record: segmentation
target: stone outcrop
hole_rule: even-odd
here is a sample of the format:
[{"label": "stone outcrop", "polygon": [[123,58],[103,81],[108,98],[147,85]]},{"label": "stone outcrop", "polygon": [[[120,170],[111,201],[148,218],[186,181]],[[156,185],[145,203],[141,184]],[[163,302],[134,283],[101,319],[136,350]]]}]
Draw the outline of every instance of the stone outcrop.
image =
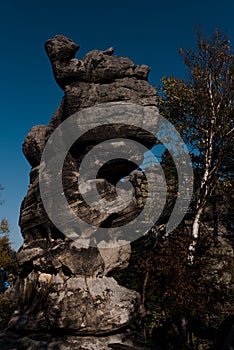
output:
[{"label": "stone outcrop", "polygon": [[[83,109],[108,102],[119,105],[127,102],[151,108],[157,113],[155,89],[147,82],[149,67],[136,65],[127,58],[113,56],[113,47],[104,51],[96,50],[90,52],[81,60],[74,57],[79,47],[73,41],[61,35],[46,42],[45,47],[53,68],[54,75],[58,84],[65,92],[60,106],[55,113],[48,126],[35,126],[29,132],[23,144],[23,152],[32,167],[28,192],[21,206],[20,224],[24,242],[18,253],[18,259],[21,271],[20,276],[12,293],[17,302],[17,309],[8,326],[8,334],[13,335],[10,341],[6,334],[0,341],[2,350],[8,341],[7,349],[15,348],[26,349],[107,349],[121,347],[138,349],[128,330],[139,316],[141,307],[140,297],[138,293],[119,285],[111,275],[112,272],[126,267],[131,253],[130,238],[120,245],[114,245],[110,237],[95,237],[97,246],[89,245],[80,247],[78,243],[65,235],[51,221],[46,212],[41,199],[39,185],[39,174],[41,157],[47,141],[57,126],[73,114]],[[91,148],[104,140],[109,134],[115,137],[126,137],[140,142],[147,147],[153,146],[155,141],[152,135],[140,129],[130,127],[124,129],[120,125],[87,132],[71,147],[64,164],[63,179],[64,189],[68,202],[76,214],[99,227],[112,226],[120,226],[135,217],[140,209],[140,196],[144,197],[140,189],[141,181],[136,181],[137,174],[129,177],[135,189],[134,202],[117,214],[101,213],[91,210],[85,204],[77,190],[77,178],[82,157]],[[138,166],[117,160],[102,167],[97,182],[98,191],[108,202],[116,198],[115,184],[122,178],[129,175]],[[119,204],[125,202],[124,191]],[[84,120],[88,124],[93,120]],[[123,147],[120,141],[117,147]]]}]

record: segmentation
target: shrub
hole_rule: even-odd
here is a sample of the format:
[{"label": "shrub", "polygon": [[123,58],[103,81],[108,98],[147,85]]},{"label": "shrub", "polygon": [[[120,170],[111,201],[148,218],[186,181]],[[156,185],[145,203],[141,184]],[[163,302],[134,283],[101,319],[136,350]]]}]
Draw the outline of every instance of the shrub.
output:
[{"label": "shrub", "polygon": [[14,304],[9,298],[6,294],[0,294],[0,331],[2,331],[7,325],[13,312],[14,312],[15,306]]}]

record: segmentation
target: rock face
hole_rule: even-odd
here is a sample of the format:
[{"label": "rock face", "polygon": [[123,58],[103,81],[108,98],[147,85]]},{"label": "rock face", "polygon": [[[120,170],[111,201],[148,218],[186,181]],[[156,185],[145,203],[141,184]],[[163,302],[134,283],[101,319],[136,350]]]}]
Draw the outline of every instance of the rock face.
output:
[{"label": "rock face", "polygon": [[[0,340],[1,348],[8,342],[7,349],[14,348],[29,349],[108,349],[115,343],[137,348],[126,329],[139,317],[140,297],[137,292],[119,285],[111,275],[112,271],[127,267],[131,252],[130,241],[125,239],[124,244],[118,245],[109,237],[95,237],[96,245],[79,246],[79,241],[72,239],[59,230],[48,217],[41,199],[39,184],[39,176],[41,157],[46,143],[56,127],[73,114],[88,107],[109,102],[118,106],[124,103],[132,103],[142,106],[149,106],[157,113],[155,89],[146,82],[150,67],[144,65],[137,66],[127,58],[113,56],[113,47],[104,51],[96,50],[90,52],[81,60],[74,58],[79,47],[73,41],[61,35],[46,42],[45,47],[53,68],[55,79],[65,93],[60,106],[55,113],[48,126],[35,126],[29,132],[23,144],[23,152],[32,167],[28,192],[21,206],[20,222],[24,243],[18,253],[18,259],[21,270],[15,289],[12,293],[17,300],[18,307],[8,326],[8,332],[15,332],[10,342],[6,336]],[[136,128],[123,129],[120,125],[96,129],[83,135],[71,148],[64,162],[63,173],[64,192],[70,205],[76,214],[98,227],[120,226],[135,217],[140,209],[143,195],[140,189],[142,172],[136,182],[137,173],[130,179],[135,189],[134,199],[128,207],[118,212],[120,214],[100,213],[87,206],[77,190],[77,178],[83,155],[95,145],[106,139],[109,134],[115,137],[126,137],[140,142],[147,147],[152,147],[155,141],[152,135]],[[115,185],[121,178],[130,174],[138,166],[117,160],[101,168],[97,181],[98,193],[109,202],[116,197]],[[124,193],[118,205],[121,206],[125,200]],[[121,140],[116,147],[125,147]],[[86,234],[90,238],[89,233],[79,232],[80,237]],[[89,124],[93,120],[85,120],[85,125]]]}]

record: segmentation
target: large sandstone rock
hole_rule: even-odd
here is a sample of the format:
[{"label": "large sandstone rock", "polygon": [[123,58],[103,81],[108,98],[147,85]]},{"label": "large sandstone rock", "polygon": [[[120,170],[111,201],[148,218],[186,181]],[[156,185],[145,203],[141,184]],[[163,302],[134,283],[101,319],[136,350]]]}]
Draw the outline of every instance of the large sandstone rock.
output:
[{"label": "large sandstone rock", "polygon": [[[65,93],[60,106],[55,113],[48,126],[36,126],[30,130],[23,144],[23,151],[32,167],[28,192],[21,206],[20,224],[24,242],[18,253],[18,260],[21,268],[20,277],[12,294],[17,301],[17,309],[9,324],[7,335],[1,337],[0,344],[2,349],[8,343],[8,348],[33,349],[110,349],[112,344],[123,344],[137,348],[126,330],[139,317],[140,297],[138,293],[119,285],[111,275],[111,271],[126,268],[131,252],[130,242],[133,237],[104,237],[96,231],[96,237],[90,237],[90,232],[76,232],[82,239],[88,237],[88,242],[96,241],[96,245],[79,246],[79,240],[74,240],[59,230],[48,217],[41,199],[39,184],[40,161],[46,142],[56,127],[73,114],[85,108],[108,102],[115,104],[132,103],[142,106],[148,106],[157,113],[155,89],[146,82],[150,68],[144,65],[137,66],[127,58],[113,56],[113,47],[104,51],[96,50],[90,52],[81,60],[74,58],[79,46],[66,37],[59,35],[45,43],[46,51],[50,59],[56,81]],[[110,136],[133,139],[149,148],[153,146],[155,141],[154,136],[139,128],[125,127],[121,124],[95,129],[81,137],[71,148],[64,163],[63,176],[64,193],[75,214],[97,227],[118,227],[133,219],[141,209],[145,194],[141,190],[142,171],[129,178],[134,188],[133,200],[127,208],[118,211],[127,200],[124,190],[112,213],[92,210],[85,203],[77,187],[77,178],[81,161],[87,151]],[[98,193],[109,202],[117,197],[115,185],[121,178],[130,174],[138,166],[118,159],[101,168],[97,181]],[[92,181],[88,183],[84,177],[82,190],[89,195]],[[56,192],[56,187],[47,173],[49,186]],[[114,145],[121,150],[125,145],[122,141]],[[84,121],[84,125],[92,125],[92,118]],[[67,223],[62,211],[58,215]],[[41,340],[34,334],[44,334]],[[9,341],[11,332],[15,334]]]}]

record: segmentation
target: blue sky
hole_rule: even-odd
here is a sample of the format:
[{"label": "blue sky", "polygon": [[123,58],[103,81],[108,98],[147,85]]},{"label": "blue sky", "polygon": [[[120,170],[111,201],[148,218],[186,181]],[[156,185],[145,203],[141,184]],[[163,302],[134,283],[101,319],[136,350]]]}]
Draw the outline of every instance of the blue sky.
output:
[{"label": "blue sky", "polygon": [[13,0],[8,2],[2,1],[0,7],[0,24],[1,46],[0,64],[1,74],[0,88],[1,104],[1,117],[0,158],[1,162],[0,183],[5,188],[1,195],[5,202],[0,208],[0,218],[7,218],[11,227],[10,238],[16,249],[21,245],[22,239],[18,225],[19,209],[22,200],[27,191],[30,168],[21,151],[21,146],[24,139],[31,127],[38,124],[47,124],[60,102],[63,92],[56,84],[53,77],[50,64],[44,50],[44,42],[57,34],[63,34],[74,40],[81,48],[76,57],[82,58],[86,52],[95,49],[105,49],[112,45],[115,49],[115,54],[129,57],[137,64],[148,64],[151,68],[149,80],[151,84],[158,85],[162,76],[174,75],[179,78],[185,76],[186,71],[178,51],[179,47],[188,48],[195,46],[195,26],[199,25],[204,33],[210,34],[214,29],[218,28],[229,34],[232,44],[234,40],[234,23],[233,19],[234,5],[232,0],[215,1],[207,0],[186,1],[182,0],[123,0],[114,1],[108,0],[90,1],[60,0]]}]

